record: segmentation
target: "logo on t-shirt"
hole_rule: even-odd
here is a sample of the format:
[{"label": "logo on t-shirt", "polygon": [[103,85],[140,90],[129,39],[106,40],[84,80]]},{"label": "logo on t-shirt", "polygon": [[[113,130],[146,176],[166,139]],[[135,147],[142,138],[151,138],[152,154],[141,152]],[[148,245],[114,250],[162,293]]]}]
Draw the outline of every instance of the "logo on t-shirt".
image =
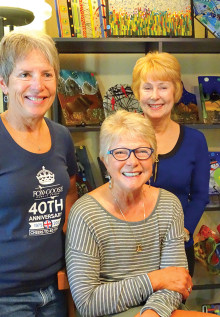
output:
[{"label": "logo on t-shirt", "polygon": [[63,198],[58,198],[63,191],[63,186],[55,183],[55,175],[49,170],[42,166],[42,169],[37,173],[36,177],[39,183],[39,184],[33,191],[33,198],[34,202],[29,210],[30,217],[29,218],[29,224],[30,226],[29,231],[29,235],[43,235],[52,234],[56,232],[61,222],[61,218],[64,207],[64,203]]}]

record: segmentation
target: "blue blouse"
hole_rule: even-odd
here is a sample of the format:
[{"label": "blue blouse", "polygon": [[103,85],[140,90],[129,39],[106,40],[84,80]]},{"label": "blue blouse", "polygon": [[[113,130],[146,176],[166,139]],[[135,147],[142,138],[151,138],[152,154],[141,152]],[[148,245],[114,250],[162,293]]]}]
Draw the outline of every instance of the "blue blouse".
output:
[{"label": "blue blouse", "polygon": [[210,168],[209,162],[208,149],[205,137],[200,131],[181,125],[180,128],[180,134],[177,142],[174,148],[167,154],[158,155],[159,162],[157,163],[157,173],[155,170],[151,179],[151,184],[156,187],[161,187],[175,194],[179,199],[182,205],[184,213],[184,227],[190,231],[190,239],[188,243],[186,243],[186,248],[193,245],[193,233],[204,211],[206,205],[209,201],[208,190],[209,186]]}]

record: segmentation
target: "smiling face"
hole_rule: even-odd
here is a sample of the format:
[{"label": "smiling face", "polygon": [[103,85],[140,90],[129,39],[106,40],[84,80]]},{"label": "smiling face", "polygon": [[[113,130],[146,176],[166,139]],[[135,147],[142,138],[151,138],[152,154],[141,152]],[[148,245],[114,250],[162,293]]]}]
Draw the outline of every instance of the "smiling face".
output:
[{"label": "smiling face", "polygon": [[146,81],[141,80],[140,89],[140,105],[143,111],[145,116],[147,116],[150,120],[159,119],[171,116],[171,111],[175,102],[174,98],[175,88],[173,82],[169,81],[162,81],[160,80],[154,81],[148,78]]},{"label": "smiling face", "polygon": [[41,118],[46,113],[53,103],[56,93],[56,76],[53,68],[43,54],[39,51],[33,50],[24,59],[18,60],[9,78],[8,86],[4,82],[2,78],[0,82],[3,92],[8,95],[8,111],[13,113],[17,118],[21,117],[26,118]]},{"label": "smiling face", "polygon": [[[152,174],[152,164],[153,166],[152,156],[146,160],[140,160],[135,157],[133,152],[130,156],[126,161],[117,161],[112,155],[108,155],[108,160],[104,163],[109,173],[112,178],[113,187],[118,193],[123,192],[132,192],[139,191],[143,185],[149,180]],[[116,141],[111,145],[110,150],[117,148],[123,148],[134,149],[140,147],[150,147],[150,144],[144,140],[139,138],[135,138],[123,137]]]}]

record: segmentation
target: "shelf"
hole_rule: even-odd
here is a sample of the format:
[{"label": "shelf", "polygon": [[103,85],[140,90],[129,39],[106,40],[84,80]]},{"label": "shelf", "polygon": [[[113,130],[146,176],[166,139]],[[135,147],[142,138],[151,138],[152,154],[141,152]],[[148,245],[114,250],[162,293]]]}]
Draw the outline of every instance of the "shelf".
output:
[{"label": "shelf", "polygon": [[96,125],[92,126],[74,126],[70,127],[72,126],[67,126],[67,128],[68,128],[70,132],[85,132],[100,131],[100,126],[95,126]]},{"label": "shelf", "polygon": [[220,211],[220,206],[206,206],[205,211]]},{"label": "shelf", "polygon": [[102,53],[145,53],[149,51],[155,51],[155,50],[168,52],[171,53],[220,53],[220,40],[213,38],[204,38],[206,39],[194,38],[97,38],[99,39],[94,38],[90,39],[86,38],[54,38],[57,48],[59,53]]},{"label": "shelf", "polygon": [[193,277],[193,281],[194,287],[193,285],[193,290],[212,289],[220,289],[220,275],[218,275],[210,274],[203,264],[202,265],[197,259],[195,263],[195,268]]},{"label": "shelf", "polygon": [[[98,131],[100,130],[100,126],[74,126],[72,127],[70,126],[68,127],[71,132],[75,132],[79,131],[83,132],[94,131]],[[205,124],[186,124],[186,126],[191,127],[197,129],[220,129],[220,124],[216,124],[211,125]],[[214,209],[209,209],[212,210]]]},{"label": "shelf", "polygon": [[199,129],[220,129],[220,123],[216,124],[211,124],[199,123],[197,124],[183,124],[185,125],[192,128]]}]

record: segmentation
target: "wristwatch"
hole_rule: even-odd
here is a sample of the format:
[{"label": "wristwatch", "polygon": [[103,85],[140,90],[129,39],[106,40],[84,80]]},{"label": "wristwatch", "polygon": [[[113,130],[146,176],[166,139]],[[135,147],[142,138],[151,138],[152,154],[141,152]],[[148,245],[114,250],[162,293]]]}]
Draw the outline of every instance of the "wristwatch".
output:
[{"label": "wristwatch", "polygon": [[184,241],[187,242],[190,240],[190,234],[188,233],[184,230]]}]

